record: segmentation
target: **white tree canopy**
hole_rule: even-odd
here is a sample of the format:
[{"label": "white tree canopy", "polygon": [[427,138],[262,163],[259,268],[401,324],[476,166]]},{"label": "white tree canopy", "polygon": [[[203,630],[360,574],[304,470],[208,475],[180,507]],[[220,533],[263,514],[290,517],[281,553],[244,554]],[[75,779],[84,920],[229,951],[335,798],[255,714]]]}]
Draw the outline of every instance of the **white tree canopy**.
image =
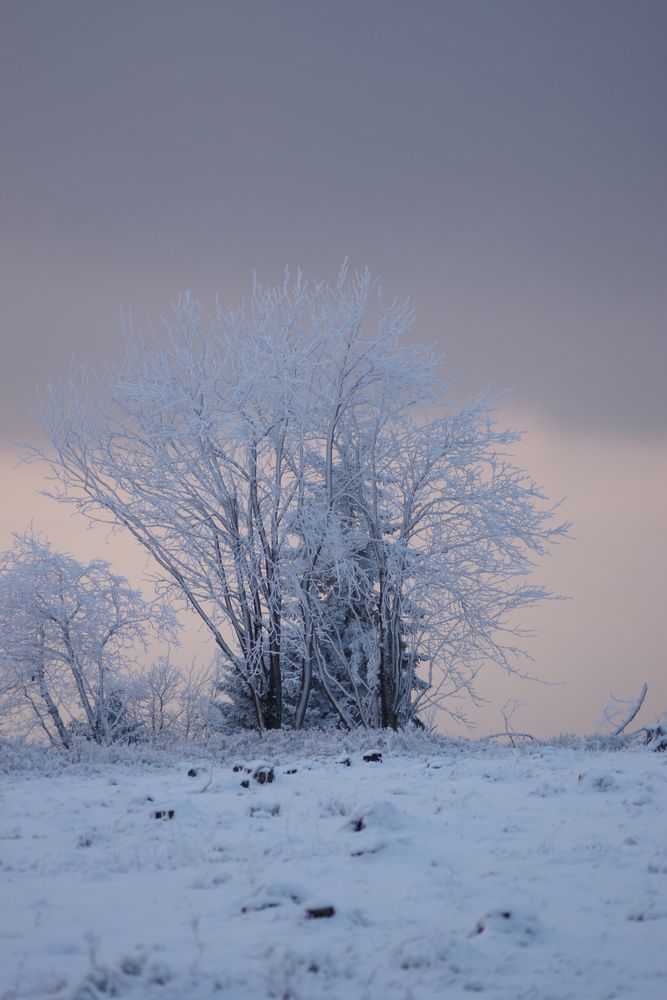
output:
[{"label": "white tree canopy", "polygon": [[54,551],[47,540],[31,532],[15,536],[14,548],[0,555],[0,702],[5,722],[14,715],[25,716],[26,705],[30,708],[29,715],[53,744],[69,747],[73,731],[80,731],[95,742],[108,743],[119,738],[128,718],[126,709],[133,682],[131,666],[138,652],[145,648],[152,631],[158,629],[162,638],[174,637],[176,623],[170,609],[159,604],[147,604],[125,579],[113,573],[108,564],[98,559],[84,565],[70,556]]},{"label": "white tree canopy", "polygon": [[512,668],[517,626],[513,613],[549,595],[528,581],[534,556],[544,553],[566,530],[536,484],[512,463],[506,452],[519,435],[499,428],[493,417],[495,402],[479,397],[458,413],[447,414],[437,361],[411,338],[412,313],[406,304],[386,303],[369,272],[351,275],[344,268],[335,284],[307,284],[299,276],[274,289],[255,285],[247,309],[206,312],[190,294],[183,295],[159,329],[140,330],[127,319],[124,359],[98,376],[85,367],[72,370],[59,386],[50,388],[43,421],[53,447],[47,454],[57,495],[90,517],[125,526],[157,563],[165,591],[183,601],[205,624],[226,666],[232,711],[263,729],[333,717],[346,726],[404,726],[463,690],[473,694],[475,673],[486,659]]}]

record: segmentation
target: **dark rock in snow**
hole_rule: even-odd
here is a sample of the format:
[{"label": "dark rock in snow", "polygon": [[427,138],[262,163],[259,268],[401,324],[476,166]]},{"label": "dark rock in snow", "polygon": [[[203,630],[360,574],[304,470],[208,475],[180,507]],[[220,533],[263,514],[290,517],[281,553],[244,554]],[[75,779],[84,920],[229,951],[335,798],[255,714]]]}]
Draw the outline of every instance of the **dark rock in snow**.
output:
[{"label": "dark rock in snow", "polygon": [[275,779],[274,770],[270,765],[260,765],[255,767],[252,774],[253,778],[260,784],[273,783]]},{"label": "dark rock in snow", "polygon": [[[237,764],[233,766],[233,772],[243,772],[249,775],[260,784],[272,783],[275,779],[275,773],[272,765],[262,760],[257,760],[243,764]],[[242,781],[242,785],[246,786]]]},{"label": "dark rock in snow", "polygon": [[329,918],[333,917],[335,913],[335,909],[333,905],[324,905],[320,906],[311,906],[306,909],[306,914],[309,919]]},{"label": "dark rock in snow", "polygon": [[175,813],[175,809],[164,809],[162,810],[155,810],[152,815],[154,819],[159,820],[173,820]]}]

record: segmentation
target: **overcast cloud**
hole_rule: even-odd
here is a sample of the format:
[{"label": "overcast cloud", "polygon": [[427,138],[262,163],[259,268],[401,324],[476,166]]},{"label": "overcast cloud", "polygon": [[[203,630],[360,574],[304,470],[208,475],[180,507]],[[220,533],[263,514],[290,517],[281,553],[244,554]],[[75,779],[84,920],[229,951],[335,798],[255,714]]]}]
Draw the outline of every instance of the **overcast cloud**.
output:
[{"label": "overcast cloud", "polygon": [[514,388],[516,399],[560,423],[640,435],[665,431],[667,204],[667,59],[667,5],[663,2],[475,2],[236,2],[152,0],[103,4],[4,0],[1,5],[0,80],[2,195],[3,368],[12,371],[2,398],[3,423],[13,425],[34,384],[63,366],[72,350],[92,359],[111,350],[117,306],[131,302],[139,312],[160,311],[186,286],[205,296],[218,289],[234,304],[247,289],[253,267],[264,279],[276,278],[286,263],[317,276],[333,274],[344,257],[379,274],[387,288],[416,301],[419,335],[447,353],[452,378],[464,393],[486,386]]}]

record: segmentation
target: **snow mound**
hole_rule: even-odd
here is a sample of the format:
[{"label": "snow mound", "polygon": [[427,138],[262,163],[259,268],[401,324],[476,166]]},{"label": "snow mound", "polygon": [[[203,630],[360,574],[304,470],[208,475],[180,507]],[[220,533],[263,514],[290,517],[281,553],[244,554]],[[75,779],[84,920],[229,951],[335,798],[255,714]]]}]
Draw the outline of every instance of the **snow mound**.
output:
[{"label": "snow mound", "polygon": [[397,832],[406,828],[407,817],[388,800],[378,800],[356,810],[346,826],[356,832],[367,829],[374,832],[385,831]]},{"label": "snow mound", "polygon": [[499,907],[489,911],[480,918],[471,932],[471,938],[483,934],[492,935],[500,935],[511,937],[518,944],[524,946],[530,943],[536,936],[540,929],[539,919],[535,913],[520,906],[513,905],[505,907]]}]

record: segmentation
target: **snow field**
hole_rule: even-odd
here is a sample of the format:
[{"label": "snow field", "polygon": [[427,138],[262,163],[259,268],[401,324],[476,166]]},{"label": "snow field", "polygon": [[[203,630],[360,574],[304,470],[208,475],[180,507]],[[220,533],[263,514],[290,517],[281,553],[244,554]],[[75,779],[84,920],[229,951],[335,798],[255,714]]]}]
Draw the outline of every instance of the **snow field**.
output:
[{"label": "snow field", "polygon": [[[639,751],[601,752],[540,747],[509,749],[480,744],[408,753],[384,749],[381,762],[364,762],[361,750],[330,756],[283,750],[264,758],[102,762],[0,777],[0,997],[90,1000],[107,997],[200,1000],[210,997],[289,1000],[466,997],[478,993],[499,1000],[592,1000],[617,997],[659,1000],[667,990],[667,755]],[[253,776],[262,762],[272,766],[275,780],[260,784]],[[272,744],[256,745],[255,757]]]}]

